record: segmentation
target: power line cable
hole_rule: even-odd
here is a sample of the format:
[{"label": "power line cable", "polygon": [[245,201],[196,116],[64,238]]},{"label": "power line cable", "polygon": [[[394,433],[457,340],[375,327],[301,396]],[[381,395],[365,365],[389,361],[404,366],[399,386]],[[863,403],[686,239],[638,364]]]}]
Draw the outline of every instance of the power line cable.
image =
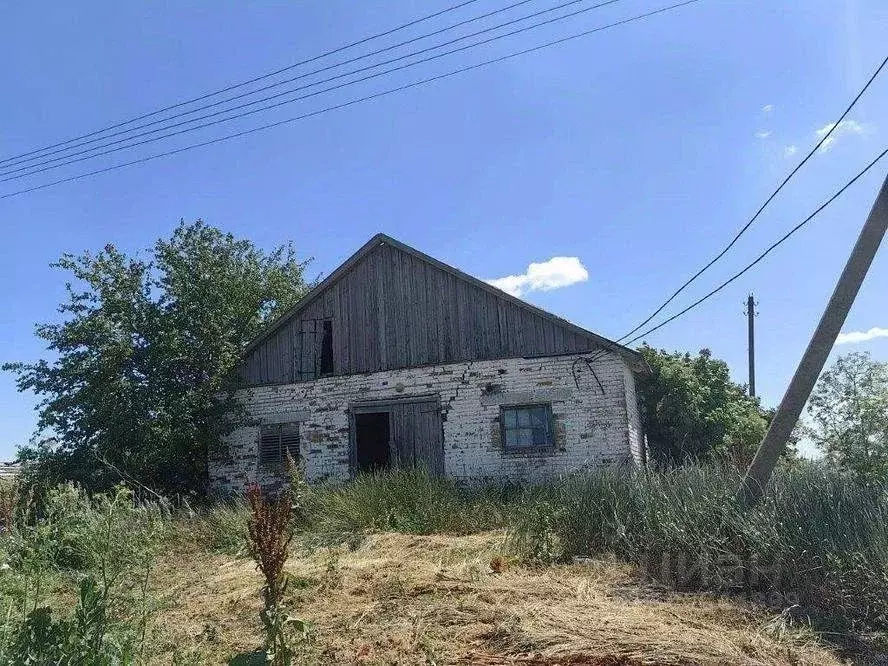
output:
[{"label": "power line cable", "polygon": [[167,106],[157,110],[58,143],[0,160],[0,164],[29,155],[55,148],[145,119],[156,115],[219,95],[272,77],[282,73],[369,42],[392,34],[477,2],[479,0],[467,0],[389,29],[336,48],[293,64],[227,87]]},{"label": "power line cable", "polygon": [[702,297],[695,301],[685,308],[662,322],[629,340],[625,345],[629,345],[658,330],[664,326],[692,310],[735,281],[755,266],[774,250],[809,223],[821,212],[880,161],[888,152],[887,147],[861,171],[844,185],[807,217],[771,245],[749,264]]},{"label": "power line cable", "polygon": [[[171,116],[132,127],[77,143],[75,139],[68,143],[72,144],[43,154],[24,158],[25,159],[11,158],[0,161],[0,169],[7,169],[22,164],[42,160],[53,155],[63,153],[117,136],[129,134],[138,130],[166,122],[247,97],[318,74],[408,45],[471,23],[479,21],[510,10],[533,1],[534,0],[521,0],[512,4],[450,25],[405,41],[334,63],[330,65],[303,73],[297,76],[282,80],[271,84],[186,111],[180,112]],[[481,33],[475,33],[438,46],[444,46],[462,40]],[[557,7],[524,17],[518,21],[557,9]],[[365,68],[370,69],[392,61],[387,61]],[[274,98],[272,96],[251,103],[257,103]],[[20,171],[37,165],[30,165],[17,170]],[[584,0],[574,0],[566,4],[573,4]],[[311,84],[318,85],[332,79]],[[246,104],[234,108],[241,108],[250,104]],[[73,155],[82,154],[87,151],[82,151]],[[494,26],[493,30],[501,26]]]},{"label": "power line cable", "polygon": [[[0,173],[8,178],[0,178],[0,182],[8,182],[115,152],[135,147],[233,120],[281,106],[290,104],[409,68],[545,26],[621,1],[609,0],[498,35],[379,72],[310,93],[255,109],[159,136],[147,140],[135,142],[105,151],[101,149],[211,118],[287,95],[415,56],[531,18],[576,4],[586,0],[570,0],[565,3],[423,49],[388,60],[340,74],[315,82],[277,93],[263,98],[163,127],[129,136],[62,157]],[[84,157],[73,157],[86,153]]]},{"label": "power line cable", "polygon": [[669,12],[702,1],[700,0],[684,0],[684,1],[561,38],[485,61],[466,66],[404,85],[382,91],[290,118],[234,133],[123,163],[72,176],[1,195],[0,200],[74,181],[126,167],[181,153],[190,150],[211,145],[274,128],[340,109],[455,76],[476,69],[555,46],[599,32],[642,20],[660,14]]},{"label": "power line cable", "polygon": [[621,342],[646,325],[653,319],[681,293],[708,269],[726,255],[739,239],[754,223],[769,204],[810,158],[820,149],[839,126],[858,101],[874,81],[888,62],[888,56],[881,63],[866,83],[843,112],[839,118],[801,161],[784,179],[752,216],[735,235],[732,239],[723,249],[676,290],[655,310],[643,321],[616,341]]}]

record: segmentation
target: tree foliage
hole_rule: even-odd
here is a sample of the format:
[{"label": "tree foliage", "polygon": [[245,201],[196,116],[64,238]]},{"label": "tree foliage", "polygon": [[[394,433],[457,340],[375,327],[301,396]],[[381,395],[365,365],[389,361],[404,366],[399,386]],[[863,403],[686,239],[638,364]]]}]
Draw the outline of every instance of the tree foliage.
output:
[{"label": "tree foliage", "polygon": [[51,359],[4,365],[4,369],[17,373],[17,388],[40,396],[38,428],[31,445],[19,453],[31,469],[53,480],[77,480],[92,489],[104,489],[128,477],[155,488],[177,492],[203,489],[206,479],[206,454],[238,416],[233,394],[237,382],[232,372],[246,343],[270,320],[292,304],[305,292],[304,263],[297,260],[291,244],[266,252],[198,220],[190,224],[181,222],[168,239],[159,239],[145,255],[128,256],[109,243],[100,251],[65,255],[53,266],[68,273],[67,301],[60,305],[61,321],[37,325],[36,332],[52,354]]},{"label": "tree foliage", "polygon": [[832,464],[851,473],[862,482],[888,481],[888,363],[874,361],[868,353],[851,353],[840,357],[821,376],[809,401],[808,410],[812,418],[811,437]]},{"label": "tree foliage", "polygon": [[748,396],[744,387],[731,381],[727,364],[722,360],[714,358],[709,350],[703,349],[695,357],[687,353],[661,351],[645,345],[639,349],[652,371],[638,376],[638,394],[643,427],[648,439],[648,455],[652,463],[669,466],[715,458],[729,459],[739,466],[747,466],[769,423],[768,414],[761,409],[757,400]]}]

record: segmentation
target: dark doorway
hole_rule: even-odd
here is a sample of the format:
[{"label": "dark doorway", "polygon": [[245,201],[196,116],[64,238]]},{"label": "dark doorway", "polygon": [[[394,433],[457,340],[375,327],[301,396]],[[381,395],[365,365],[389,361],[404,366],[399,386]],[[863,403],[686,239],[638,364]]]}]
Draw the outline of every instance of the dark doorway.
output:
[{"label": "dark doorway", "polygon": [[356,465],[357,473],[387,468],[391,466],[390,439],[390,425],[388,412],[369,412],[354,414],[355,424]]}]

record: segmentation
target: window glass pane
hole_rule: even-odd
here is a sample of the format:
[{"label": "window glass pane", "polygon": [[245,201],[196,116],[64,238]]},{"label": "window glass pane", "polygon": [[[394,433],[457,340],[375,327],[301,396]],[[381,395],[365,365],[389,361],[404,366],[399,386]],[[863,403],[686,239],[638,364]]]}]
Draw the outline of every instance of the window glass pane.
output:
[{"label": "window glass pane", "polygon": [[533,437],[535,446],[540,446],[544,447],[548,445],[546,433],[546,429],[538,427],[533,429]]},{"label": "window glass pane", "polygon": [[510,448],[518,446],[518,439],[517,434],[519,431],[512,429],[507,429],[505,432],[505,445]]},{"label": "window glass pane", "polygon": [[543,427],[546,425],[547,417],[547,409],[544,407],[537,407],[532,409],[531,415],[532,421],[532,425],[536,427]]},{"label": "window glass pane", "polygon": [[533,445],[533,430],[529,429],[518,429],[519,436],[518,440],[520,446],[524,447]]},{"label": "window glass pane", "polygon": [[515,409],[505,409],[503,413],[504,421],[505,426],[507,429],[516,427],[517,423],[516,420],[517,418]]},{"label": "window glass pane", "polygon": [[524,409],[518,410],[518,423],[519,427],[527,427],[531,425],[530,410]]}]

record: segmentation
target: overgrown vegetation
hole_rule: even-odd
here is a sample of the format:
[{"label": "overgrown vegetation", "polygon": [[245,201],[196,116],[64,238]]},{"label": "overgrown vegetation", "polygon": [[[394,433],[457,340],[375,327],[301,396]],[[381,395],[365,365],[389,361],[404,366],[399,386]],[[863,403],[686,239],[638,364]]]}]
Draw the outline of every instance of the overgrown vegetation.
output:
[{"label": "overgrown vegetation", "polygon": [[751,460],[769,422],[770,414],[761,408],[756,398],[749,397],[745,387],[731,381],[728,365],[705,348],[696,355],[679,352],[668,352],[643,345],[639,350],[652,372],[638,375],[638,398],[643,428],[648,438],[648,456],[651,463],[663,467],[708,461],[727,461],[739,468],[745,468]]},{"label": "overgrown vegetation", "polygon": [[102,665],[138,663],[144,656],[148,624],[159,608],[149,589],[153,564],[168,518],[163,505],[137,506],[130,492],[121,486],[109,493],[91,497],[74,485],[63,485],[46,494],[38,515],[13,521],[0,540],[1,573],[0,584],[4,614],[0,623],[0,664],[75,664]]},{"label": "overgrown vegetation", "polygon": [[675,588],[740,593],[774,604],[799,607],[845,628],[856,626],[888,627],[888,487],[860,486],[844,475],[813,464],[779,472],[764,502],[746,511],[733,500],[740,478],[723,469],[685,468],[657,474],[604,471],[566,478],[540,487],[525,502],[512,529],[517,549],[535,561],[546,562],[611,553],[626,561],[639,565],[647,574]]},{"label": "overgrown vegetation", "polygon": [[273,666],[289,666],[295,662],[299,643],[307,639],[307,625],[303,620],[289,614],[285,604],[285,595],[290,579],[284,567],[289,555],[289,549],[294,533],[293,508],[291,495],[287,490],[275,496],[263,492],[260,486],[253,484],[248,488],[247,495],[249,517],[247,533],[249,550],[265,582],[262,593],[264,607],[260,614],[266,637],[265,646],[265,660]]},{"label": "overgrown vegetation", "polygon": [[246,345],[265,323],[294,303],[305,292],[304,267],[289,244],[267,252],[199,221],[179,225],[168,239],[159,239],[149,251],[132,257],[110,244],[100,251],[63,256],[54,266],[66,273],[68,300],[59,307],[63,321],[38,325],[35,334],[46,343],[53,360],[3,365],[4,370],[15,372],[19,390],[33,392],[41,399],[34,443],[20,453],[27,473],[49,487],[61,481],[75,481],[92,490],[107,490],[123,478],[169,493],[202,492],[206,481],[207,452],[241,415],[231,396],[235,385],[232,371]]},{"label": "overgrown vegetation", "polygon": [[[614,469],[582,473],[533,486],[463,487],[418,471],[380,472],[341,486],[306,486],[298,473],[290,492],[272,497],[253,487],[247,500],[193,511],[186,504],[174,510],[162,502],[141,503],[125,487],[93,496],[70,484],[53,489],[39,505],[23,497],[0,541],[0,599],[5,613],[0,620],[0,663],[125,664],[156,660],[161,653],[176,663],[200,663],[202,651],[180,651],[154,629],[176,597],[156,582],[158,552],[170,553],[165,564],[189,570],[216,552],[230,562],[255,560],[261,577],[248,565],[250,613],[237,615],[251,639],[241,650],[274,663],[326,663],[322,636],[310,628],[303,612],[309,600],[317,613],[319,595],[378,595],[382,610],[412,595],[429,595],[433,582],[412,590],[395,569],[380,580],[359,577],[346,592],[342,559],[377,542],[379,532],[401,532],[439,540],[474,539],[477,532],[495,546],[456,580],[442,561],[438,580],[457,589],[481,575],[513,575],[546,578],[566,561],[606,562],[616,557],[665,587],[747,597],[785,618],[840,632],[888,628],[888,489],[813,464],[781,470],[763,504],[744,513],[732,498],[738,480],[731,468],[691,467],[650,474]],[[437,647],[413,642],[409,648],[436,655]],[[219,629],[209,624],[202,631],[208,643]],[[188,588],[204,585],[183,572]]]},{"label": "overgrown vegetation", "polygon": [[463,487],[418,471],[386,472],[364,476],[345,486],[314,489],[310,498],[311,529],[320,532],[377,531],[391,530],[415,534],[465,534],[506,527],[514,552],[527,561],[542,564],[610,554],[640,567],[647,575],[675,588],[743,594],[773,606],[794,606],[845,628],[871,626],[888,628],[888,485],[861,486],[847,475],[819,464],[802,464],[779,470],[765,501],[749,512],[733,499],[741,478],[732,466],[687,467],[649,474],[627,469],[607,469],[573,475],[535,486]]},{"label": "overgrown vegetation", "polygon": [[415,534],[467,534],[505,527],[512,506],[520,499],[522,491],[519,487],[505,484],[474,487],[463,487],[451,480],[432,476],[423,470],[384,470],[359,477],[346,485],[312,488],[305,499],[310,527],[316,533],[344,533],[371,530],[382,531],[389,530]]},{"label": "overgrown vegetation", "polygon": [[831,465],[850,472],[860,484],[888,482],[888,363],[875,361],[868,353],[852,353],[841,357],[822,374],[811,397],[808,410],[814,424],[809,433],[812,439],[824,453]]}]

